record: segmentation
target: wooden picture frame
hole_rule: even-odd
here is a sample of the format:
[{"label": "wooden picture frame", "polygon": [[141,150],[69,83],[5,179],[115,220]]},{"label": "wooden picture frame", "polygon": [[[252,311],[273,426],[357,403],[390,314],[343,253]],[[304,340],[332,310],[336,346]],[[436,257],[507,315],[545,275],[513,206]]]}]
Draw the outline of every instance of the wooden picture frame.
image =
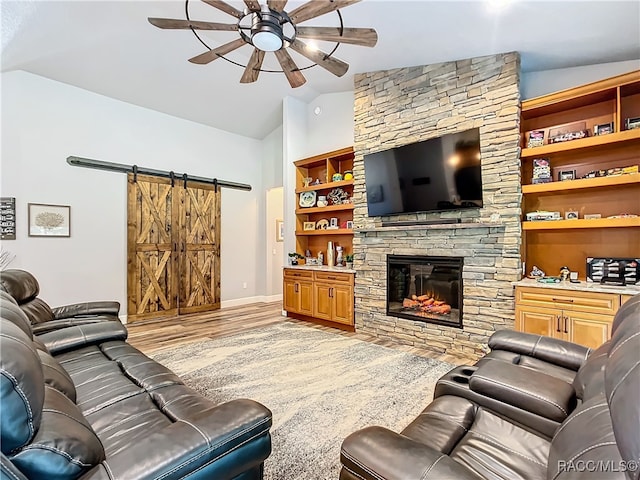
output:
[{"label": "wooden picture frame", "polygon": [[304,223],[303,221],[303,231],[311,231],[316,229],[316,223],[314,222],[309,222],[305,221]]},{"label": "wooden picture frame", "polygon": [[70,237],[70,206],[66,205],[57,205],[33,203],[28,203],[28,237]]},{"label": "wooden picture frame", "polygon": [[277,219],[276,222],[276,242],[283,242],[284,240],[284,221],[281,219]]}]

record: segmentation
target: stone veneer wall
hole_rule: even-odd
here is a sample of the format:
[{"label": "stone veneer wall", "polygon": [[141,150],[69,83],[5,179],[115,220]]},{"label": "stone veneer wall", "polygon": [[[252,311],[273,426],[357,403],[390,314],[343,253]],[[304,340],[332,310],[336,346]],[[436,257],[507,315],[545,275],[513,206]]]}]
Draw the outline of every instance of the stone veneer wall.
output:
[{"label": "stone veneer wall", "polygon": [[[355,289],[355,314],[356,330],[387,338],[399,343],[424,347],[437,352],[473,358],[481,356],[492,331],[514,327],[514,303],[512,281],[520,280],[521,194],[519,155],[519,130],[520,108],[519,83],[519,56],[516,52],[437,64],[359,74],[355,76],[355,95],[354,228],[361,231],[354,236],[355,267],[357,271]],[[457,212],[426,213],[388,217],[368,217],[362,155],[476,127],[480,127],[484,208]],[[463,257],[463,328],[459,329],[386,316],[386,254],[454,256]],[[405,229],[381,227],[383,220],[434,220],[440,218],[461,218],[463,222],[478,222],[477,228],[457,228],[453,225],[436,228]],[[500,214],[499,220],[489,221],[493,213]]]}]

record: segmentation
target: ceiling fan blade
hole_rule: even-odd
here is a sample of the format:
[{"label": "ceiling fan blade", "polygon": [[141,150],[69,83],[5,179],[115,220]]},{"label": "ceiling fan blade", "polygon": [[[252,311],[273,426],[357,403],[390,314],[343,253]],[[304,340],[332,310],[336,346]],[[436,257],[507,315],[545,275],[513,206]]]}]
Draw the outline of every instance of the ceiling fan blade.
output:
[{"label": "ceiling fan blade", "polygon": [[301,23],[305,21],[322,15],[338,9],[346,7],[352,4],[360,2],[362,0],[310,0],[308,3],[304,4],[290,12],[289,16],[294,23]]},{"label": "ceiling fan blade", "polygon": [[253,12],[260,11],[260,5],[258,1],[254,0],[244,0],[244,2],[248,9]]},{"label": "ceiling fan blade", "polygon": [[304,43],[296,39],[290,45],[292,49],[324,68],[338,77],[342,76],[347,72],[349,65],[342,61],[329,56],[325,53],[319,50],[311,48]]},{"label": "ceiling fan blade", "polygon": [[209,30],[232,31],[237,31],[239,27],[235,24],[225,24],[221,23],[197,21],[173,19],[157,18],[150,18],[147,20],[153,25],[162,29],[188,29],[192,28],[198,30]]},{"label": "ceiling fan blade", "polygon": [[254,51],[247,65],[241,78],[240,83],[251,83],[257,81],[264,58],[265,52],[254,47]]},{"label": "ceiling fan blade", "polygon": [[297,88],[304,84],[306,80],[285,48],[283,48],[274,52],[292,88]]},{"label": "ceiling fan blade", "polygon": [[247,43],[241,38],[238,39],[199,55],[188,60],[191,62],[198,64],[207,64],[228,53],[241,47]]},{"label": "ceiling fan blade", "polygon": [[297,37],[303,38],[307,38],[325,41],[345,43],[369,47],[373,47],[377,44],[378,36],[376,30],[369,28],[342,28],[342,34],[339,27],[297,27]]},{"label": "ceiling fan blade", "polygon": [[287,0],[268,0],[267,3],[269,8],[276,11],[281,12],[282,12],[287,3]]},{"label": "ceiling fan blade", "polygon": [[223,1],[219,0],[201,0],[205,3],[224,12],[236,17],[236,18],[240,19],[244,16],[243,12],[235,8]]}]

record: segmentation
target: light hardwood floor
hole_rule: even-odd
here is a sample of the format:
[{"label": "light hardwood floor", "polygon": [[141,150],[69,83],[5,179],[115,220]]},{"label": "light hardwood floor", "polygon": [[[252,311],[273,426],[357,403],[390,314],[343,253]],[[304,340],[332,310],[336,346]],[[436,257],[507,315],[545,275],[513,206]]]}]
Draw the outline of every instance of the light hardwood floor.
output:
[{"label": "light hardwood floor", "polygon": [[383,340],[370,335],[357,332],[348,332],[304,321],[288,318],[281,315],[282,303],[277,301],[272,303],[260,303],[230,308],[225,308],[212,312],[131,323],[126,326],[129,332],[128,342],[145,353],[151,353],[160,349],[240,333],[257,328],[263,328],[270,325],[286,322],[357,338],[369,342],[426,357],[461,365],[470,362],[466,359],[431,352],[421,348],[395,344],[387,340]]}]

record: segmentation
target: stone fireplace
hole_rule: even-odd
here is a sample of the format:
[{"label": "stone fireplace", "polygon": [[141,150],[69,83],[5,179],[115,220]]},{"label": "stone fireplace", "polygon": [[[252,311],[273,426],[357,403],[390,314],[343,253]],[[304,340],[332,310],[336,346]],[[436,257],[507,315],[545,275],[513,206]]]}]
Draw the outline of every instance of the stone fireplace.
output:
[{"label": "stone fireplace", "polygon": [[[364,332],[399,343],[473,359],[481,356],[489,337],[495,330],[513,327],[515,307],[511,282],[520,279],[521,207],[521,190],[519,156],[519,57],[516,52],[437,64],[359,74],[355,78],[355,121],[354,200],[355,311],[356,330]],[[480,140],[484,204],[482,209],[374,217],[368,217],[363,155],[472,128],[480,128]],[[409,295],[406,305],[418,311],[423,308],[409,302],[429,292],[420,292],[414,278],[424,281],[426,273],[414,268],[413,280],[393,286],[387,272],[387,256],[425,256],[462,260],[459,285],[459,322],[448,322],[441,316],[429,322],[398,314],[408,312],[387,307],[387,289],[396,303],[399,296]],[[393,222],[424,223],[410,226],[406,224],[393,226]],[[449,286],[449,296],[456,287]]]},{"label": "stone fireplace", "polygon": [[406,255],[387,255],[387,315],[411,320],[462,328],[462,271],[463,259],[458,257],[411,256]]}]

